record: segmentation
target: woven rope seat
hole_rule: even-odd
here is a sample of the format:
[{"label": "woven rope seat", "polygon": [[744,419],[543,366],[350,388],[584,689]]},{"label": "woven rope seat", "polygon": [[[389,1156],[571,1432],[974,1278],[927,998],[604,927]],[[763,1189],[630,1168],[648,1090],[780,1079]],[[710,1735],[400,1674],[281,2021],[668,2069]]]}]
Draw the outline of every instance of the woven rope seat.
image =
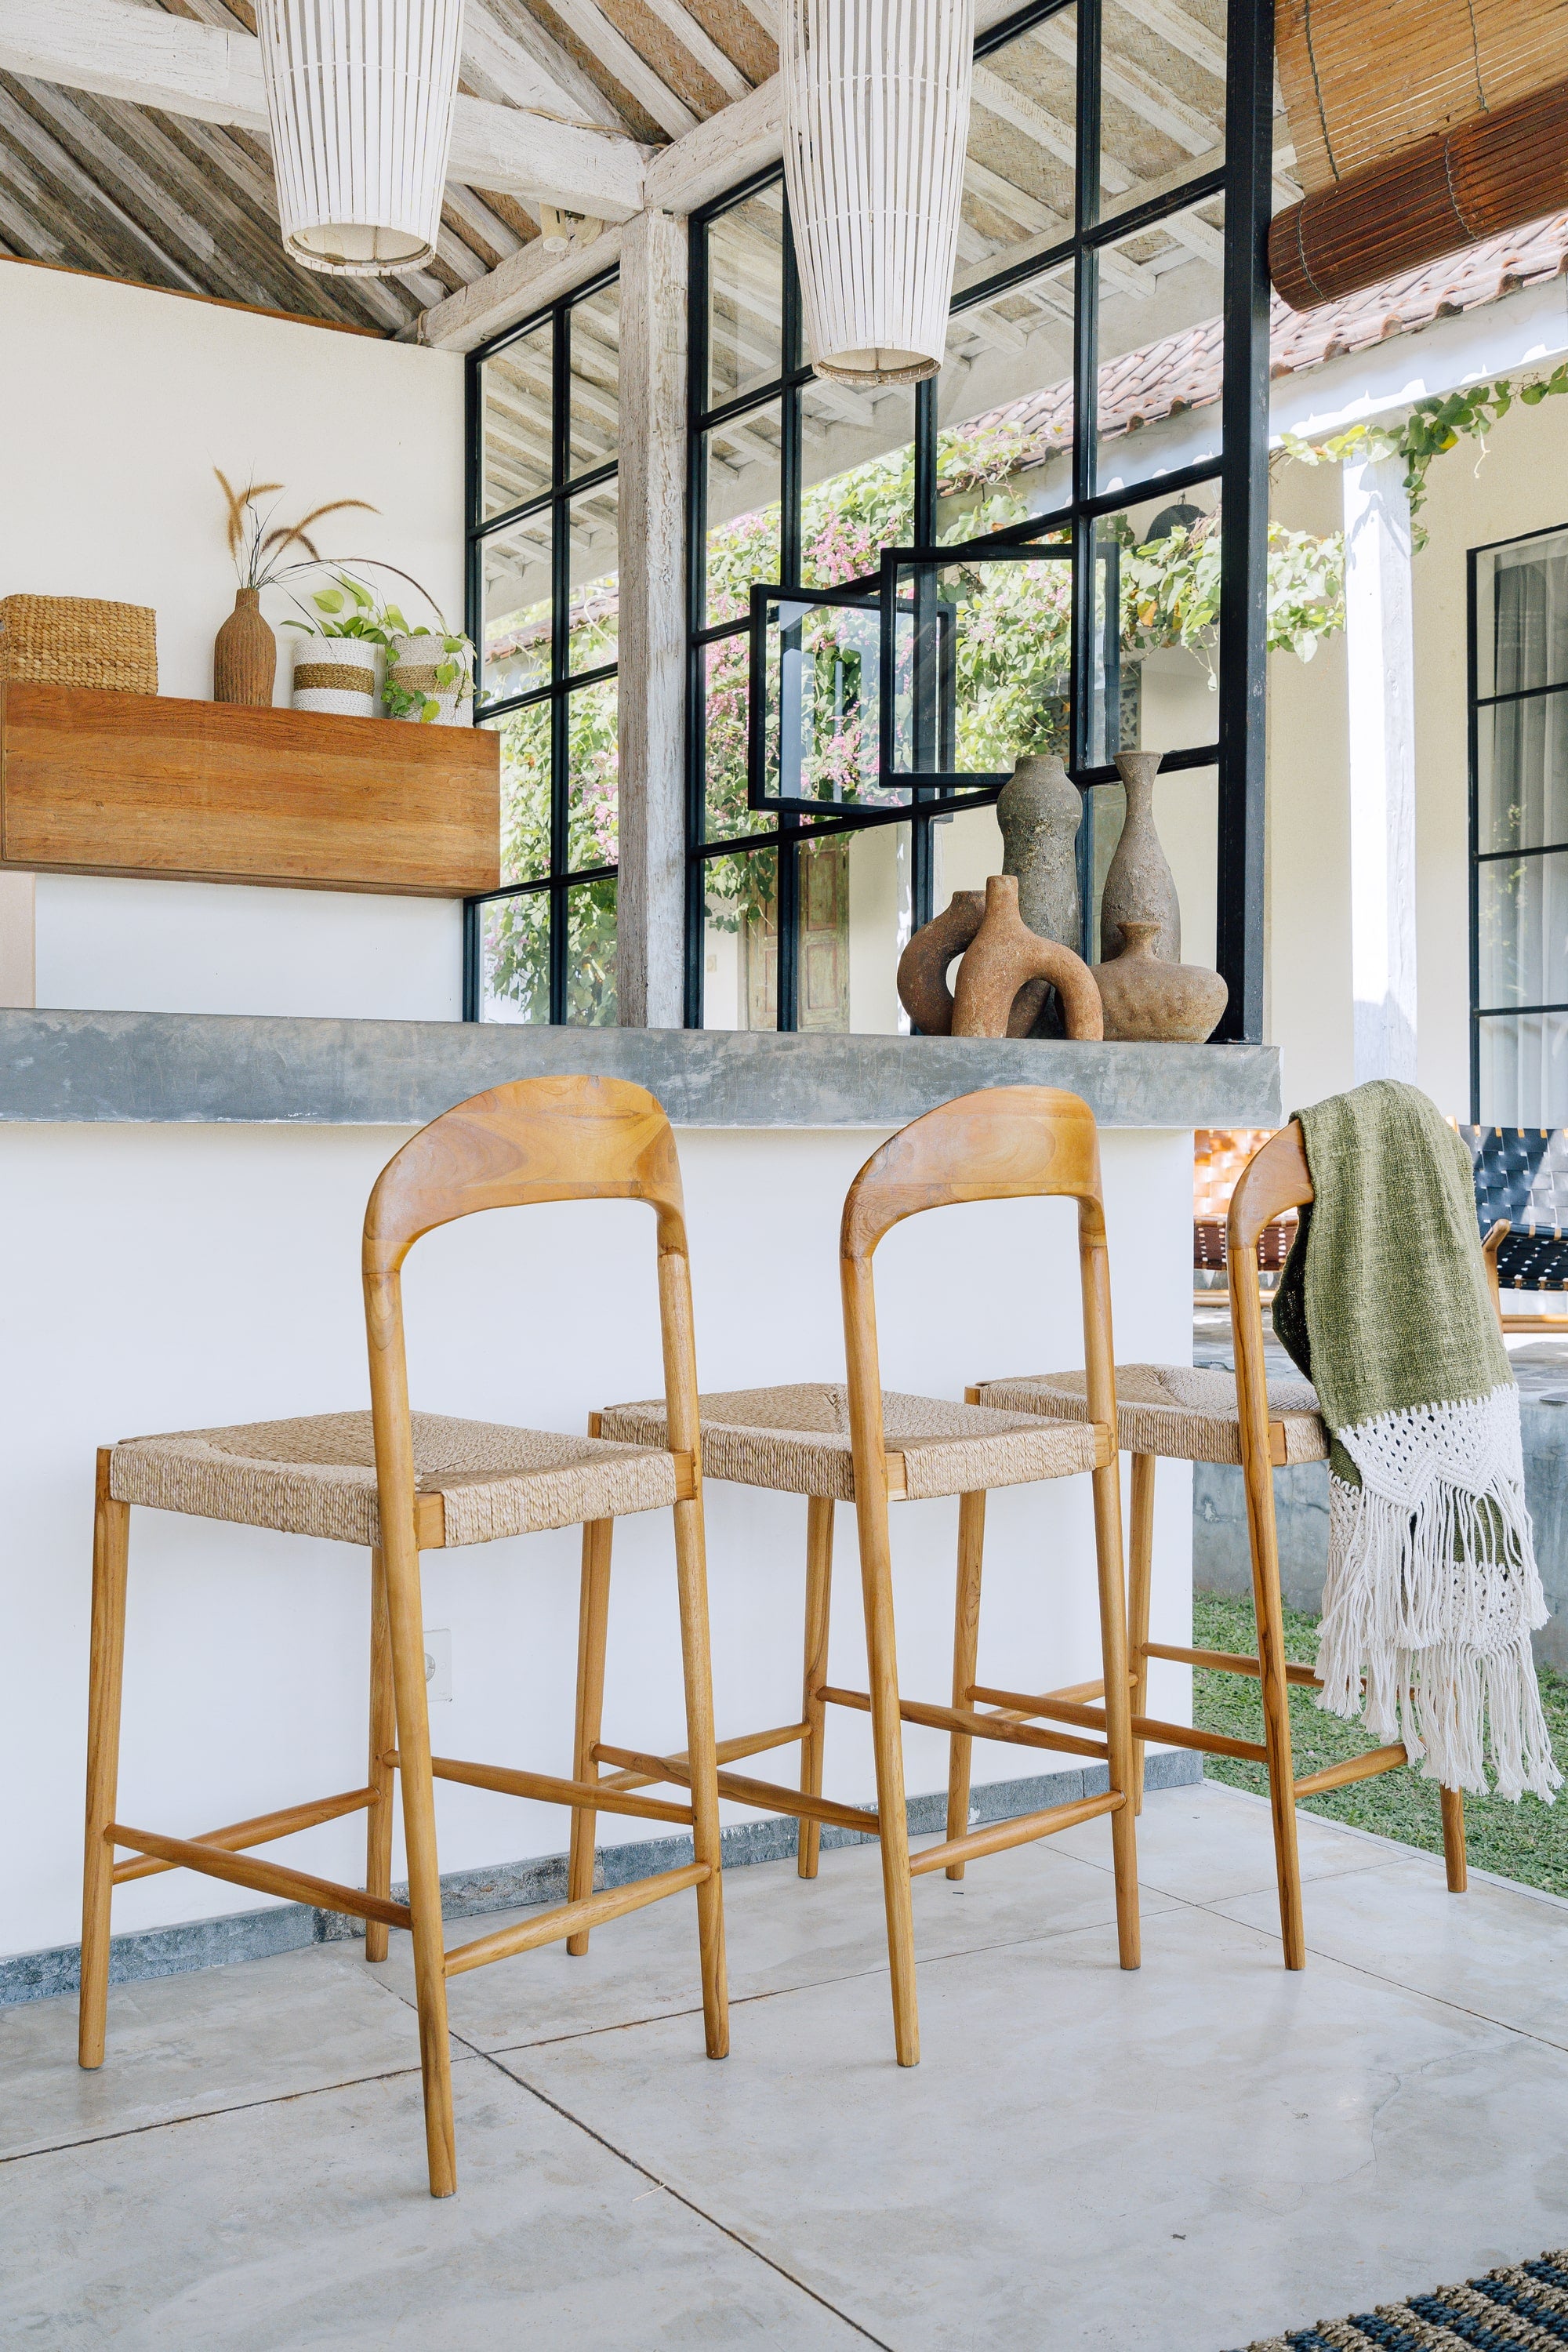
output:
[{"label": "woven rope seat", "polygon": [[[381,1541],[371,1414],[359,1412],[144,1437],[121,1442],[111,1451],[109,1491],[118,1501],[375,1548]],[[625,1444],[416,1412],[411,1418],[418,1493],[443,1498],[445,1546],[461,1546],[668,1507],[677,1500],[677,1474],[671,1454],[647,1444]]]},{"label": "woven rope seat", "polygon": [[[1044,1427],[1037,1411],[1005,1411],[884,1391],[884,1433],[888,1453],[903,1457],[905,1498],[926,1499],[1068,1475],[1095,1467],[1092,1434],[1068,1419]],[[805,1383],[700,1396],[703,1473],[707,1477],[837,1500],[855,1500],[847,1390],[841,1385]],[[658,1401],[620,1405],[600,1415],[603,1433],[634,1444],[662,1445],[667,1442],[664,1406]]]},{"label": "woven rope seat", "polygon": [[[1127,1454],[1237,1465],[1241,1461],[1238,1413],[1234,1376],[1215,1369],[1140,1364],[1116,1366],[1120,1450]],[[1087,1416],[1084,1372],[1070,1371],[984,1382],[980,1391],[987,1404],[1016,1412],[1035,1412],[1058,1421],[1083,1422]],[[1327,1459],[1329,1444],[1313,1389],[1304,1381],[1278,1381],[1268,1386],[1269,1421],[1284,1429],[1283,1464],[1293,1465]]]}]

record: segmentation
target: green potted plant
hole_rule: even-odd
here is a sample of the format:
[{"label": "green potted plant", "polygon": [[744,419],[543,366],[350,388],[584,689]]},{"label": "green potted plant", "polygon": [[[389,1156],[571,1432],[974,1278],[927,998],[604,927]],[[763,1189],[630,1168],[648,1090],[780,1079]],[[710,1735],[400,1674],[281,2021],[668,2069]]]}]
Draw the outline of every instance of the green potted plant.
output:
[{"label": "green potted plant", "polygon": [[450,632],[439,615],[437,627],[395,628],[390,643],[384,700],[389,717],[426,723],[465,726],[472,724],[476,648],[466,635]]},{"label": "green potted plant", "polygon": [[[379,665],[385,681],[378,689],[380,707],[392,718],[427,723],[469,724],[472,714],[474,649],[468,638],[450,632],[437,604],[417,583],[394,566],[366,563],[408,580],[436,614],[436,626],[411,625],[399,606],[383,598],[353,572],[342,569],[331,573],[329,585],[311,593],[306,620],[285,624],[314,639],[354,640],[359,658]],[[296,650],[296,686],[304,668],[315,672],[322,660],[312,645]],[[332,661],[353,663],[355,656],[345,647],[333,647]],[[297,690],[295,708],[339,708],[337,704],[301,701]]]}]

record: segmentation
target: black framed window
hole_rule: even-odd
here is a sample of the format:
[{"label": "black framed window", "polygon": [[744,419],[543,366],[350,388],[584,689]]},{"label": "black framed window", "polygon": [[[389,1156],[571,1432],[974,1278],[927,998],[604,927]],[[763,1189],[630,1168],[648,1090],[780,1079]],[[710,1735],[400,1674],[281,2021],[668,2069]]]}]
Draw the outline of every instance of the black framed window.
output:
[{"label": "black framed window", "polygon": [[1478,1124],[1542,1128],[1568,1125],[1568,527],[1471,551],[1469,557],[1469,624],[1472,1118]]},{"label": "black framed window", "polygon": [[[816,380],[806,362],[782,173],[763,175],[694,216],[691,231],[688,1024],[713,1027],[891,1029],[902,1025],[893,979],[900,947],[954,887],[973,887],[1002,864],[993,802],[1018,755],[1058,749],[1087,799],[1079,842],[1084,953],[1095,954],[1095,907],[1121,819],[1117,751],[1161,750],[1160,824],[1182,887],[1190,959],[1216,961],[1233,992],[1221,1036],[1260,1034],[1268,293],[1262,250],[1270,205],[1272,6],[1265,0],[1166,13],[1165,30],[1088,0],[1037,0],[981,40],[946,361],[922,385],[852,388]],[[895,805],[886,745],[873,751],[866,689],[885,551],[914,615],[925,593],[936,598],[950,687],[933,693],[931,745],[906,760]],[[956,810],[939,789],[949,755],[977,783]],[[1067,562],[988,562],[1041,542],[1066,543]],[[791,702],[789,668],[815,649],[815,675]],[[781,583],[785,603],[752,595],[759,583]]]},{"label": "black framed window", "polygon": [[583,288],[471,356],[468,367],[468,628],[479,651],[476,721],[501,735],[501,889],[467,903],[465,1018],[603,1025],[616,1021],[616,932],[617,864],[618,288],[613,273]]}]

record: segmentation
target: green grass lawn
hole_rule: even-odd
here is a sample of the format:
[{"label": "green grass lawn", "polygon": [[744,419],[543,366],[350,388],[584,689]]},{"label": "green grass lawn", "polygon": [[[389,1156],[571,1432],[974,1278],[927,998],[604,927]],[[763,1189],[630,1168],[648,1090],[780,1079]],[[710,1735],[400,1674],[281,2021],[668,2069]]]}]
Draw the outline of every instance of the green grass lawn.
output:
[{"label": "green grass lawn", "polygon": [[[1468,1855],[1473,1865],[1568,1897],[1568,1791],[1566,1788],[1553,1806],[1528,1795],[1516,1804],[1495,1798],[1466,1798]],[[1302,1809],[1441,1854],[1442,1840],[1437,1788],[1408,1769],[1403,1769],[1302,1800]],[[1360,1727],[1319,1710],[1314,1692],[1293,1686],[1290,1697],[1294,1768],[1299,1777],[1363,1752],[1373,1744]],[[1200,1670],[1194,1672],[1194,1719],[1199,1726],[1241,1738],[1262,1739],[1262,1714],[1258,1683],[1249,1677]],[[1194,1645],[1247,1654],[1257,1651],[1252,1601],[1201,1591],[1194,1594]],[[1568,1775],[1568,1678],[1543,1667],[1539,1677],[1558,1766]],[[1264,1768],[1247,1761],[1207,1757],[1205,1775],[1259,1794],[1268,1793]],[[1315,1663],[1319,1619],[1286,1611],[1287,1654],[1291,1662]]]}]

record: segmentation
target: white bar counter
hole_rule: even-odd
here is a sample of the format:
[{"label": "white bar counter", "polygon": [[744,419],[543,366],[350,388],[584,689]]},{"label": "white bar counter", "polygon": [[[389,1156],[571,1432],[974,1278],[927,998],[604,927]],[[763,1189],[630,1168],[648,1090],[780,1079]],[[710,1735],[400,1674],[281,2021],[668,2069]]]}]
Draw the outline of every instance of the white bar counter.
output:
[{"label": "white bar counter", "polygon": [[[364,1406],[359,1229],[374,1178],[413,1127],[470,1093],[513,1077],[581,1070],[634,1077],[660,1097],[678,1129],[691,1239],[700,1381],[710,1390],[843,1377],[836,1235],[845,1188],[885,1135],[933,1104],[980,1086],[1045,1083],[1081,1093],[1100,1118],[1120,1359],[1191,1361],[1192,1128],[1269,1126],[1280,1117],[1278,1055],[1264,1046],[1155,1046],[536,1028],[164,1013],[0,1012],[0,1186],[7,1245],[0,1475],[9,1700],[0,1714],[0,1768],[12,1792],[0,1864],[0,2003],[67,1988],[77,1943],[94,1450],[120,1436]],[[140,1510],[132,1518],[121,1808],[124,1819],[190,1834],[363,1779],[369,1564],[349,1548]],[[658,1391],[653,1221],[638,1204],[564,1204],[466,1220],[418,1244],[405,1276],[413,1399],[422,1409],[579,1432],[592,1409]],[[1030,1201],[942,1210],[896,1227],[877,1253],[879,1318],[887,1385],[955,1399],[975,1380],[1082,1363],[1072,1207]],[[571,1530],[425,1558],[425,1623],[449,1639],[452,1696],[432,1703],[438,1753],[569,1769],[580,1541]],[[789,1496],[711,1485],[706,1493],[719,1734],[799,1719],[805,1503]],[[1039,1688],[1098,1673],[1089,1480],[998,1493],[990,1509],[980,1679]],[[604,1736],[627,1747],[679,1746],[680,1689],[668,1515],[617,1523]],[[237,1887],[174,1872],[117,1892],[118,1976],[144,1976],[300,1943],[327,1924]],[[444,1784],[441,1858],[455,1908],[492,1907],[546,1895],[567,1832],[560,1811]],[[893,1514],[901,1680],[910,1696],[948,1697],[956,1504],[900,1505]],[[1190,1639],[1191,1473],[1160,1468],[1153,1633],[1175,1644]],[[839,1511],[831,1679],[864,1686],[853,1511]],[[363,1879],[363,1822],[354,1816],[268,1849],[321,1874]],[[853,1803],[871,1800],[867,1719],[833,1711],[826,1786]],[[974,1756],[978,1811],[1018,1810],[1016,1779],[1037,1760],[994,1746]],[[905,1747],[913,1797],[945,1788],[945,1739],[910,1728]],[[784,1831],[730,1807],[734,1861],[783,1850]],[[1151,1711],[1181,1721],[1191,1703],[1186,1669],[1155,1667]],[[612,1876],[636,1873],[640,1823],[601,1817]],[[794,1780],[796,1749],[758,1759],[758,1776]],[[542,2017],[563,1955],[536,1956]],[[1194,1759],[1172,1754],[1156,1769],[1187,1779]]]}]

